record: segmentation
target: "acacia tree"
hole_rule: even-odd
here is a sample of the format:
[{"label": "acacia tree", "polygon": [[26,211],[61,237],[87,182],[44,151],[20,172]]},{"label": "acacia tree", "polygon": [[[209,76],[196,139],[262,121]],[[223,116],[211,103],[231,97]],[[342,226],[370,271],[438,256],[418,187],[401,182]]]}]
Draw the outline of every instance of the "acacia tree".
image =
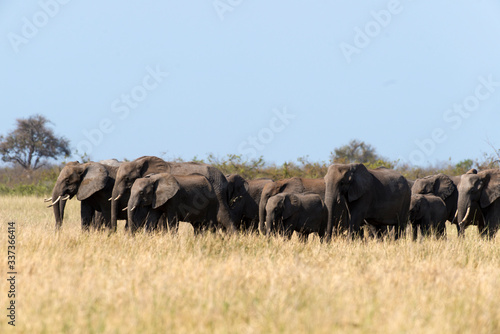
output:
[{"label": "acacia tree", "polygon": [[331,161],[335,163],[364,163],[373,162],[379,159],[373,147],[365,142],[353,139],[348,144],[335,149],[331,154]]},{"label": "acacia tree", "polygon": [[0,136],[0,153],[4,162],[11,162],[19,165],[28,170],[41,168],[45,163],[47,159],[56,159],[61,156],[68,156],[71,152],[69,148],[69,141],[63,137],[56,137],[52,129],[48,127],[51,122],[43,116],[37,114],[25,119],[17,119],[17,128],[5,136]]}]

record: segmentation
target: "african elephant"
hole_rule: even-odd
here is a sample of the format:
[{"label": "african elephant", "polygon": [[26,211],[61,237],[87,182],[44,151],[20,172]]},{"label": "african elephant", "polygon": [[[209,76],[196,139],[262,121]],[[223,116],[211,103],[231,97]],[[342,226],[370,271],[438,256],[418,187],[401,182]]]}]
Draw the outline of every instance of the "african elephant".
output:
[{"label": "african elephant", "polygon": [[365,222],[376,227],[383,225],[391,225],[395,227],[394,232],[396,239],[405,233],[411,193],[407,180],[398,172],[387,168],[380,168],[369,170],[362,164],[336,164],[329,166],[325,179],[326,184],[325,203],[328,210],[327,240],[331,239],[334,224],[337,225],[341,214],[347,209],[349,213],[348,224],[351,236],[359,236],[360,228]]},{"label": "african elephant", "polygon": [[457,225],[457,232],[459,228],[458,224],[454,218],[456,213],[458,197],[458,190],[453,178],[441,173],[434,175],[428,176],[415,180],[413,187],[411,189],[412,195],[421,194],[432,194],[441,198],[445,202],[447,213],[446,219],[451,223]]},{"label": "african elephant", "polygon": [[218,202],[213,186],[206,177],[200,174],[180,175],[174,176],[168,173],[161,173],[137,179],[133,184],[127,208],[130,225],[130,232],[133,234],[146,223],[147,226],[156,226],[159,218],[162,214],[166,214],[169,227],[177,231],[178,221],[190,222],[193,226],[196,235],[203,229],[211,229],[216,225]]},{"label": "african elephant", "polygon": [[274,232],[282,234],[290,239],[294,231],[298,233],[299,239],[305,242],[310,233],[317,233],[322,240],[325,234],[328,214],[327,210],[321,198],[318,194],[310,193],[280,193],[269,198],[266,205],[266,231],[268,235]]},{"label": "african elephant", "polygon": [[120,205],[117,205],[117,201],[123,198],[127,203],[130,196],[130,190],[135,180],[154,173],[169,173],[173,175],[187,175],[197,173],[206,177],[212,185],[216,195],[217,201],[217,222],[229,232],[236,232],[234,220],[229,209],[227,191],[227,181],[224,175],[216,168],[209,165],[194,162],[178,163],[167,162],[157,157],[151,156],[144,156],[135,160],[123,163],[118,170],[114,188],[112,193],[111,228],[116,231],[116,214],[120,209]]},{"label": "african elephant", "polygon": [[479,172],[472,170],[461,176],[461,180],[458,189],[459,195],[458,199],[457,220],[460,227],[460,235],[464,235],[464,230],[470,225],[477,225],[481,236],[492,238],[498,230],[500,222],[500,170],[496,169],[490,169]]},{"label": "african elephant", "polygon": [[[111,205],[108,199],[111,195],[115,180],[117,169],[119,168],[108,165],[95,162],[90,162],[82,164],[78,162],[69,162],[61,171],[55,184],[52,193],[52,197],[47,201],[53,201],[49,206],[53,207],[57,230],[62,226],[66,201],[76,196],[81,203],[81,224],[83,230],[87,230],[91,227],[98,228],[102,223],[109,224],[111,216]],[[126,219],[126,213],[119,212],[118,219]],[[96,212],[103,213],[101,218]]]},{"label": "african elephant", "polygon": [[246,180],[238,174],[232,174],[227,176],[226,176],[228,183],[228,195],[230,208],[236,223],[239,223],[240,230],[252,231],[257,231],[259,219],[259,205],[262,192],[265,185],[274,181],[267,178],[262,178],[250,180]]},{"label": "african elephant", "polygon": [[447,207],[442,198],[432,194],[415,194],[411,196],[409,212],[409,221],[413,229],[413,241],[417,240],[418,227],[420,227],[422,236],[428,236],[431,231],[437,238],[446,238],[446,221],[448,218],[448,212]]},{"label": "african elephant", "polygon": [[259,206],[259,231],[265,235],[266,231],[265,225],[266,215],[266,205],[269,198],[277,194],[285,192],[296,193],[312,192],[318,194],[323,200],[325,195],[325,183],[323,179],[312,179],[293,177],[294,178],[285,179],[271,182],[264,185],[261,196]]}]

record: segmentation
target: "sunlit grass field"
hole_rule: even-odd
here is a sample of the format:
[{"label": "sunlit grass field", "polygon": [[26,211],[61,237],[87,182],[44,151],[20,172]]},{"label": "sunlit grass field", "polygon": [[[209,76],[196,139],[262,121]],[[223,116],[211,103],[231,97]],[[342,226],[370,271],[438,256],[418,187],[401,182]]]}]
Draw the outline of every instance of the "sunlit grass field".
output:
[{"label": "sunlit grass field", "polygon": [[[401,241],[349,241],[339,238],[328,244],[322,244],[314,237],[304,245],[295,238],[290,241],[253,235],[223,236],[219,234],[194,237],[190,225],[182,224],[179,235],[159,234],[140,234],[133,238],[124,233],[122,222],[117,233],[110,236],[103,232],[81,233],[79,219],[79,201],[69,201],[62,231],[56,236],[52,212],[39,197],[0,197],[2,273],[0,282],[1,310],[0,333],[16,332],[25,333],[375,333],[500,333],[500,237],[493,241],[480,240],[475,227],[470,227],[463,240],[457,239],[455,228],[448,227],[448,240]],[[15,221],[17,225],[17,266],[16,329],[7,324],[7,221]]]}]

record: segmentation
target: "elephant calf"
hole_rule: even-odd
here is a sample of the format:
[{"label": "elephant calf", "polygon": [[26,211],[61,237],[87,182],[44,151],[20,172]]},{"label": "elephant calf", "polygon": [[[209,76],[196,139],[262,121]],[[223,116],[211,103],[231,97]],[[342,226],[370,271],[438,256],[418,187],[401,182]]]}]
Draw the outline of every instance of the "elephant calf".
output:
[{"label": "elephant calf", "polygon": [[269,198],[266,207],[267,216],[266,219],[266,229],[268,234],[275,232],[282,234],[290,239],[294,230],[298,233],[301,241],[306,241],[310,233],[316,232],[322,240],[325,235],[328,213],[326,208],[321,198],[318,194],[308,193],[280,193]]},{"label": "elephant calf", "polygon": [[133,184],[127,208],[131,234],[135,232],[145,224],[149,227],[155,227],[161,215],[166,214],[169,226],[176,230],[179,221],[190,222],[193,226],[196,234],[206,228],[214,229],[217,222],[218,201],[212,185],[205,176],[199,174],[183,175],[174,176],[168,173],[161,173],[138,179]]},{"label": "elephant calf", "polygon": [[413,232],[413,240],[417,240],[418,226],[420,226],[422,236],[427,236],[431,231],[437,238],[446,237],[446,227],[445,223],[448,217],[447,207],[444,201],[440,197],[430,194],[413,194],[411,198],[409,214],[409,221],[412,226]]}]

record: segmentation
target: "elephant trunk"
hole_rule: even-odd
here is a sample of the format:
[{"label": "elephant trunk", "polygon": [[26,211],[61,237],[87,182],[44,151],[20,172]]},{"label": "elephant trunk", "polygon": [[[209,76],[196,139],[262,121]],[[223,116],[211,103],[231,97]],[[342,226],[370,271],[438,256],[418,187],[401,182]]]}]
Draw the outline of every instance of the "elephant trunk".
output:
[{"label": "elephant trunk", "polygon": [[60,229],[62,226],[64,216],[64,212],[67,199],[67,197],[63,198],[62,193],[59,189],[58,190],[57,184],[52,193],[52,204],[49,206],[52,206],[55,220],[55,227],[56,231]]},{"label": "elephant trunk", "polygon": [[111,210],[110,227],[110,231],[112,232],[116,232],[117,228],[118,210],[123,209],[119,207],[119,201],[124,195],[125,190],[123,185],[123,181],[122,183],[115,183],[113,189],[111,198],[109,199],[111,202]]},{"label": "elephant trunk", "polygon": [[61,203],[57,203],[57,204],[52,206],[53,212],[54,212],[55,222],[55,227],[56,231],[60,229],[62,225],[63,218],[63,214],[61,213],[60,204]]},{"label": "elephant trunk", "polygon": [[466,227],[474,223],[479,208],[478,204],[473,202],[469,199],[464,196],[459,196],[458,206],[456,215],[456,219],[458,226],[458,231],[459,235],[463,235]]},{"label": "elephant trunk", "polygon": [[266,235],[266,208],[267,202],[270,196],[266,194],[262,194],[261,199],[259,205],[259,230],[261,234]]},{"label": "elephant trunk", "polygon": [[111,199],[111,211],[110,226],[110,230],[114,232],[117,228],[117,201],[113,199]]},{"label": "elephant trunk", "polygon": [[276,227],[275,221],[276,217],[271,213],[273,212],[268,212],[266,216],[265,227],[265,231],[267,235],[271,235],[275,229]]},{"label": "elephant trunk", "polygon": [[342,217],[348,216],[343,214],[347,204],[345,197],[340,193],[339,189],[335,188],[331,191],[327,190],[325,198],[325,204],[327,208],[328,212],[327,229],[327,241],[331,241],[330,240],[333,234],[339,233],[338,229],[341,227],[344,228],[347,222],[340,221]]},{"label": "elephant trunk", "polygon": [[134,235],[136,231],[140,228],[144,226],[146,219],[151,208],[147,208],[142,206],[140,206],[133,205],[128,207],[127,211],[129,226],[129,232],[133,235]]}]

